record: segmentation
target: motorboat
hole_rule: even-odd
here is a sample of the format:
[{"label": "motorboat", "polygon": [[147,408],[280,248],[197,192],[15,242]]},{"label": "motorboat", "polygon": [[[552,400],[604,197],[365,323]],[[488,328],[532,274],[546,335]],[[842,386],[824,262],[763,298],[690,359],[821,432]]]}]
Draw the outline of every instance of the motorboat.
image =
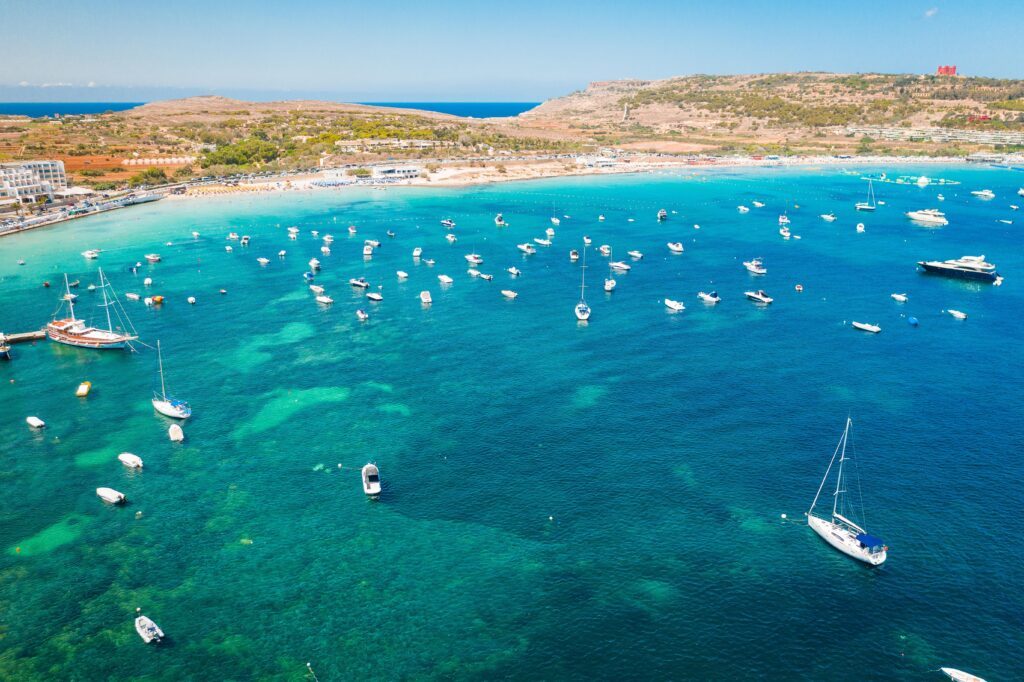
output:
[{"label": "motorboat", "polygon": [[940,193],[936,197],[938,201],[944,201],[945,199],[944,195]]},{"label": "motorboat", "polygon": [[882,330],[880,326],[868,323],[853,321],[851,321],[851,326],[855,329],[872,333],[878,333]]},{"label": "motorboat", "polygon": [[364,242],[364,246],[369,246],[373,248],[379,248],[381,244],[378,240],[370,239],[366,239]]},{"label": "motorboat", "polygon": [[995,198],[995,193],[988,189],[984,189],[982,190],[971,191],[971,195],[976,197],[984,199],[991,199]]},{"label": "motorboat", "polygon": [[[592,239],[588,236],[585,235],[583,238],[583,242],[585,246],[588,246],[592,244]],[[603,215],[601,219],[603,220]]]},{"label": "motorboat", "polygon": [[601,213],[598,217],[598,219],[600,222],[604,222],[606,219],[606,217],[602,214]]},{"label": "motorboat", "polygon": [[378,292],[367,292],[365,295],[367,299],[375,302],[379,302],[383,300],[382,294]]},{"label": "motorboat", "polygon": [[507,271],[511,276],[516,277],[520,276],[521,275],[521,271],[517,268],[514,266],[512,266],[507,269]]},{"label": "motorboat", "polygon": [[390,238],[394,238],[396,235],[395,231],[388,229],[390,230],[386,230],[386,236]]},{"label": "motorboat", "polygon": [[124,494],[109,487],[100,487],[95,490],[97,495],[105,502],[112,504],[121,504],[125,502],[126,498]]},{"label": "motorboat", "polygon": [[368,463],[362,467],[361,474],[364,493],[372,498],[376,498],[380,496],[381,492],[381,485],[379,469],[375,464]]},{"label": "motorboat", "polygon": [[257,257],[257,262],[261,265],[266,265],[270,262],[268,258],[263,257],[259,257],[258,259]]},{"label": "motorboat", "polygon": [[672,253],[681,253],[685,250],[681,242],[669,242],[667,245],[669,249]]},{"label": "motorboat", "polygon": [[436,263],[434,259],[424,259],[422,262],[428,266],[432,266]]},{"label": "motorboat", "polygon": [[560,224],[560,219],[554,216],[553,215],[550,219],[551,224],[555,226],[559,226]]},{"label": "motorboat", "polygon": [[184,439],[184,434],[182,428],[177,424],[172,424],[168,430],[168,435],[169,439],[173,442],[182,442]]},{"label": "motorboat", "polygon": [[697,294],[705,303],[712,304],[717,304],[721,300],[716,291],[708,293],[702,291]]},{"label": "motorboat", "polygon": [[321,265],[320,261],[315,257],[308,260],[308,266],[314,271],[319,270]]},{"label": "motorboat", "polygon": [[444,219],[440,221],[441,225],[449,229],[453,228],[457,225],[453,220],[449,219]]},{"label": "motorboat", "polygon": [[625,262],[619,261],[609,262],[609,267],[613,270],[621,272],[625,272],[631,270],[631,266]]},{"label": "motorboat", "polygon": [[140,614],[135,620],[135,629],[144,642],[148,644],[154,642],[159,643],[165,636],[162,630],[149,618]]},{"label": "motorboat", "polygon": [[763,289],[756,291],[748,291],[744,293],[748,299],[757,303],[766,304],[771,304],[774,300],[766,294]]},{"label": "motorboat", "polygon": [[333,304],[333,299],[329,296],[324,294],[320,294],[315,297],[316,302],[321,304],[328,305]]},{"label": "motorboat", "polygon": [[30,416],[26,418],[26,422],[30,427],[38,429],[45,427],[45,422],[41,419],[35,416]]},{"label": "motorboat", "polygon": [[961,311],[952,309],[948,309],[947,312],[956,319],[963,320],[968,318],[967,314]]},{"label": "motorboat", "polygon": [[904,293],[891,293],[891,298],[897,302],[904,303],[908,301],[908,296]]},{"label": "motorboat", "polygon": [[325,290],[323,286],[315,285],[309,285],[309,290],[316,295],[323,294]]},{"label": "motorboat", "polygon": [[[847,491],[854,492],[854,488],[848,485],[844,473],[845,463],[853,457],[847,455],[847,446],[848,433],[852,422],[848,417],[843,434],[834,452],[831,460],[810,508],[806,513],[808,524],[812,530],[833,547],[848,556],[873,566],[881,565],[887,558],[887,548],[881,539],[868,533],[865,529],[850,519],[854,502],[848,499]],[[833,499],[833,508],[830,516],[826,518],[812,514],[835,462],[839,457],[835,491],[830,495]],[[855,493],[860,497],[859,481]]]},{"label": "motorboat", "polygon": [[474,265],[481,264],[484,262],[482,257],[475,253],[465,254],[464,258],[467,262]]},{"label": "motorboat", "polygon": [[546,236],[550,238],[551,237],[555,236],[555,231],[554,229],[549,227],[545,231]]},{"label": "motorboat", "polygon": [[542,246],[549,246],[552,244],[551,240],[544,238],[534,238],[534,242]]},{"label": "motorboat", "polygon": [[140,300],[140,295],[136,293],[131,292],[127,292],[125,295],[126,298],[133,301],[137,301]]},{"label": "motorboat", "polygon": [[124,465],[130,468],[135,468],[139,469],[143,468],[143,460],[137,455],[128,452],[124,452],[117,455],[118,460]]},{"label": "motorboat", "polygon": [[494,218],[494,222],[496,226],[501,227],[508,225],[507,224],[504,219],[502,214],[498,213]]},{"label": "motorboat", "polygon": [[750,209],[750,208],[744,205],[738,205],[737,209],[739,213],[744,214],[749,213]]},{"label": "motorboat", "polygon": [[373,247],[369,245],[364,245],[363,248],[362,252],[364,256],[372,256],[374,251]]},{"label": "motorboat", "polygon": [[404,280],[408,278],[409,276],[407,272],[401,270],[397,270],[399,271],[396,271],[396,275],[399,280]]},{"label": "motorboat", "polygon": [[329,256],[331,253],[331,248],[325,245],[321,246],[320,250],[322,254],[322,255]]},{"label": "motorboat", "polygon": [[225,237],[229,240],[236,241],[239,239],[239,235],[235,232],[231,232]]},{"label": "motorboat", "polygon": [[865,227],[864,223],[858,223],[856,226],[856,232],[859,233],[864,233],[866,228]]},{"label": "motorboat", "polygon": [[657,218],[658,222],[667,220],[668,214],[666,210],[663,208],[658,211]]},{"label": "motorboat", "polygon": [[627,252],[630,257],[637,260],[643,259],[644,255],[643,253],[637,250],[632,250]]},{"label": "motorboat", "polygon": [[980,677],[974,675],[954,668],[946,667],[941,667],[940,671],[955,682],[987,682]]},{"label": "motorboat", "polygon": [[501,294],[506,298],[511,299],[515,299],[518,295],[516,291],[506,289],[505,290],[501,290]]},{"label": "motorboat", "polygon": [[454,243],[457,241],[457,237],[453,233],[449,233],[445,235],[446,240],[450,243]]},{"label": "motorboat", "polygon": [[756,258],[749,261],[742,262],[744,266],[750,274],[763,275],[767,273],[767,269],[763,265],[761,258]]},{"label": "motorboat", "polygon": [[151,401],[154,408],[161,414],[176,419],[186,419],[190,417],[192,413],[191,406],[185,401],[168,397],[166,390],[163,366],[162,365],[162,353],[160,341],[157,341],[158,359],[158,366],[161,383],[161,391],[159,395],[155,394]]},{"label": "motorboat", "polygon": [[160,262],[162,258],[159,254],[153,253],[144,255],[145,260],[151,263],[155,263]]},{"label": "motorboat", "polygon": [[287,228],[287,232],[290,234],[296,234],[300,232],[299,228],[295,226],[292,226]]},{"label": "motorboat", "polygon": [[200,234],[198,231],[192,231],[191,234],[191,236],[195,239],[199,238]]},{"label": "motorboat", "polygon": [[786,214],[781,214],[778,218],[778,224],[781,226],[790,225],[791,221]]},{"label": "motorboat", "polygon": [[349,284],[354,287],[363,288],[368,288],[369,284],[365,277],[360,277],[356,278],[349,278]]},{"label": "motorboat", "polygon": [[328,245],[332,243],[335,239],[332,234],[328,234],[323,237],[323,242]]},{"label": "motorboat", "polygon": [[280,250],[277,255],[278,255],[279,258],[284,258],[286,255],[286,250]]},{"label": "motorboat", "polygon": [[143,285],[147,287],[151,286],[153,282],[152,278],[148,277],[146,277],[143,281]]},{"label": "motorboat", "polygon": [[828,222],[833,222],[837,219],[834,213],[827,213],[822,215],[821,213],[820,218]]},{"label": "motorboat", "polygon": [[572,249],[569,254],[570,260],[571,262],[575,262],[579,259],[580,255],[579,256],[579,251],[575,249]]},{"label": "motorboat", "polygon": [[791,233],[788,227],[783,226],[779,228],[779,233],[784,239],[788,239],[791,237]]},{"label": "motorboat", "polygon": [[924,209],[920,210],[906,212],[906,216],[913,221],[926,224],[943,226],[948,225],[948,221],[944,213],[936,209]]},{"label": "motorboat", "polygon": [[449,276],[443,274],[438,276],[438,280],[443,284],[447,285],[452,284],[454,280]]},{"label": "motorboat", "polygon": [[603,288],[607,292],[611,292],[615,289],[617,285],[617,281],[613,278],[605,278]]},{"label": "motorboat", "polygon": [[225,252],[229,253],[233,252],[233,248],[229,245],[226,245],[225,248]]},{"label": "motorboat", "polygon": [[369,319],[369,315],[365,311],[361,309],[357,309],[355,313],[357,318],[361,321],[365,321]]},{"label": "motorboat", "polygon": [[96,250],[87,250],[83,251],[81,255],[87,259],[94,259],[98,258],[99,252]]},{"label": "motorboat", "polygon": [[297,240],[298,236],[296,233],[289,233],[288,236],[290,240]]},{"label": "motorboat", "polygon": [[479,278],[485,281],[492,281],[494,277],[493,276],[492,274],[486,273],[480,273]]},{"label": "motorboat", "polygon": [[679,312],[685,310],[685,306],[682,302],[666,298],[664,301],[664,305],[671,311],[675,312]]},{"label": "motorboat", "polygon": [[998,276],[995,265],[985,262],[984,255],[980,256],[963,256],[958,259],[943,261],[922,261],[917,264],[927,272],[957,278],[993,282],[997,280]]},{"label": "motorboat", "polygon": [[432,299],[431,295],[429,291],[421,291],[419,295],[422,304],[428,304],[432,303]]},{"label": "motorboat", "polygon": [[608,257],[611,253],[611,247],[606,244],[599,247],[599,253],[603,256]]},{"label": "motorboat", "polygon": [[751,202],[754,207],[757,208],[763,208],[765,205],[765,203],[758,201],[755,200]]},{"label": "motorboat", "polygon": [[517,244],[517,248],[521,251],[529,255],[536,254],[536,249],[531,244],[527,243]]},{"label": "motorboat", "polygon": [[314,273],[310,271],[308,271],[303,273],[303,277],[305,281],[313,281],[315,277]]},{"label": "motorboat", "polygon": [[244,246],[248,246],[250,239],[251,239],[249,235],[243,235],[240,240],[240,245]]},{"label": "motorboat", "polygon": [[353,235],[357,233],[357,229],[355,225],[351,225],[347,228],[348,234]]},{"label": "motorboat", "polygon": [[479,277],[481,273],[478,269],[471,268],[467,270],[467,274],[474,278]]},{"label": "motorboat", "polygon": [[1020,188],[1017,192],[1018,195],[1024,197],[1024,188]]},{"label": "motorboat", "polygon": [[422,248],[420,247],[415,247],[413,250],[412,254],[413,258],[420,258],[422,254]]}]

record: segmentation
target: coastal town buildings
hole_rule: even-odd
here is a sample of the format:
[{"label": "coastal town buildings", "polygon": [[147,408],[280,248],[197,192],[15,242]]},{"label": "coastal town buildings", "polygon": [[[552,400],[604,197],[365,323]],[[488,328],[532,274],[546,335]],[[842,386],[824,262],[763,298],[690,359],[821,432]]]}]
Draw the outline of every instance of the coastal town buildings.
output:
[{"label": "coastal town buildings", "polygon": [[34,203],[40,196],[53,200],[56,193],[67,189],[67,179],[63,162],[55,160],[44,160],[40,161],[25,161],[0,164],[0,200],[14,200],[20,203]]}]

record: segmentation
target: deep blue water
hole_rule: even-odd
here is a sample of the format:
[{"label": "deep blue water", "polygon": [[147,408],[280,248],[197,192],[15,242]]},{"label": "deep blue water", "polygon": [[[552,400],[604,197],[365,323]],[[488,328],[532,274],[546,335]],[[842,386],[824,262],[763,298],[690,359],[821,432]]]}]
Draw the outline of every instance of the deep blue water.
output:
[{"label": "deep blue water", "polygon": [[0,102],[0,115],[21,115],[33,117],[52,116],[56,114],[69,115],[98,114],[108,111],[120,111],[140,106],[143,102]]},{"label": "deep blue water", "polygon": [[491,117],[508,117],[515,116],[539,105],[539,102],[363,102],[371,105],[426,110],[466,117],[484,118]]},{"label": "deep blue water", "polygon": [[[873,216],[854,212],[865,183],[833,168],[571,178],[451,189],[407,188],[168,200],[0,239],[0,328],[16,332],[41,326],[57,306],[59,291],[40,282],[80,278],[79,314],[102,319],[86,286],[102,266],[118,290],[166,295],[162,308],[124,301],[144,341],[162,341],[170,388],[195,408],[182,445],[172,445],[147,399],[158,384],[154,353],[89,352],[45,343],[16,346],[0,377],[0,679],[302,679],[309,660],[321,679],[594,679],[939,680],[938,666],[958,666],[994,681],[1019,678],[1024,666],[1021,524],[1024,428],[1024,251],[1015,203],[1020,173],[964,167],[928,168],[926,174],[963,181],[957,188],[874,185],[882,205]],[[871,570],[830,549],[801,522],[849,414],[854,420],[851,451],[860,473],[868,529],[891,547],[887,564]],[[914,261],[984,253],[1007,278],[1000,288],[919,274]],[[599,289],[607,268],[596,247],[645,252],[610,296]],[[581,266],[567,258],[586,233],[594,239],[588,258],[589,325],[574,321]],[[171,637],[164,647],[145,647],[131,628],[136,606],[153,616]],[[370,459],[380,464],[385,493],[377,504],[364,500],[354,468]],[[336,301],[318,307],[300,276],[314,254],[325,264],[317,280]],[[563,217],[551,247],[524,257],[514,245],[542,235],[553,209]],[[943,207],[951,225],[936,230],[911,224],[904,210]],[[128,507],[107,508],[93,494],[101,484],[127,493]],[[492,283],[469,277],[463,255],[481,253]],[[371,304],[347,280],[364,274],[385,299]],[[145,471],[129,473],[114,458],[124,450],[144,457]],[[800,240],[779,237],[776,216],[786,206]],[[742,298],[754,286],[776,298],[766,309]],[[231,230],[252,236],[252,245],[224,252]],[[740,262],[762,256],[769,274],[751,277]],[[323,256],[313,230],[336,235],[331,255]],[[132,274],[129,266],[155,250],[164,260]],[[852,318],[882,325],[877,336],[851,330]],[[710,309],[695,294],[713,287],[724,300]],[[456,219],[456,245],[444,241],[443,217]],[[360,256],[365,237],[383,242],[371,260]],[[87,400],[72,395],[85,378],[95,385]],[[684,301],[684,313],[666,312],[665,296]],[[986,203],[968,194],[985,186],[998,194]],[[756,199],[768,204],[743,216],[735,208]],[[28,414],[47,420],[42,433],[25,426]],[[664,244],[678,239],[687,250],[672,256]],[[660,225],[654,215],[661,207],[677,212]],[[437,263],[413,262],[416,245]],[[88,248],[104,249],[96,262],[79,255]],[[416,297],[424,288],[434,294],[428,309]],[[913,169],[867,168],[894,176]],[[511,225],[494,227],[499,210]]]}]

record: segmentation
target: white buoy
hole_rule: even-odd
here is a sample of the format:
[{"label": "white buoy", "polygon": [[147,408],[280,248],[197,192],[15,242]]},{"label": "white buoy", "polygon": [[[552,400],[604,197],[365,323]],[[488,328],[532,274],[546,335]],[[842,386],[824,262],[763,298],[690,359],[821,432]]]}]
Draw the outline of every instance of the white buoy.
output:
[{"label": "white buoy", "polygon": [[782,512],[781,517],[782,519],[786,519],[787,518],[787,514],[783,513]]}]

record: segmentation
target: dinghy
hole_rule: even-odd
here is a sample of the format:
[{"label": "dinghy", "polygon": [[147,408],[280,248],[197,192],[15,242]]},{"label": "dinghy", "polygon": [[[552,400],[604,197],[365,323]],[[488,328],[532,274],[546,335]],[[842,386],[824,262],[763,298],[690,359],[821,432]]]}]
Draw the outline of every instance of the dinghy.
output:
[{"label": "dinghy", "polygon": [[112,504],[121,504],[125,502],[126,498],[124,494],[109,487],[100,487],[95,490],[97,495],[105,502]]},{"label": "dinghy", "polygon": [[851,326],[855,329],[872,333],[878,333],[882,330],[880,326],[862,322],[852,321]]},{"label": "dinghy", "polygon": [[329,305],[333,304],[333,300],[331,297],[324,294],[320,294],[315,297],[316,302],[325,305]]},{"label": "dinghy", "polygon": [[140,614],[135,620],[135,629],[144,642],[148,644],[153,642],[160,643],[164,635],[163,631],[149,618]]},{"label": "dinghy", "polygon": [[45,427],[45,422],[39,418],[34,416],[30,416],[26,418],[26,422],[30,427],[38,429]]},{"label": "dinghy", "polygon": [[136,468],[140,469],[143,468],[143,460],[138,456],[134,454],[126,452],[122,452],[117,456],[119,461],[126,466],[130,468]]},{"label": "dinghy", "polygon": [[362,309],[358,309],[355,314],[360,321],[365,321],[369,319],[369,315]]},{"label": "dinghy", "polygon": [[423,304],[428,305],[432,303],[432,299],[431,295],[429,291],[421,291],[419,295],[420,299]]},{"label": "dinghy", "polygon": [[516,291],[505,289],[507,290],[501,290],[501,294],[505,297],[509,299],[515,299],[518,295]]},{"label": "dinghy", "polygon": [[904,303],[907,302],[908,298],[907,294],[903,293],[894,293],[890,295],[892,299],[898,302]]},{"label": "dinghy", "polygon": [[177,424],[172,424],[169,428],[168,433],[169,439],[173,442],[182,442],[184,439],[184,434],[182,428]]}]

